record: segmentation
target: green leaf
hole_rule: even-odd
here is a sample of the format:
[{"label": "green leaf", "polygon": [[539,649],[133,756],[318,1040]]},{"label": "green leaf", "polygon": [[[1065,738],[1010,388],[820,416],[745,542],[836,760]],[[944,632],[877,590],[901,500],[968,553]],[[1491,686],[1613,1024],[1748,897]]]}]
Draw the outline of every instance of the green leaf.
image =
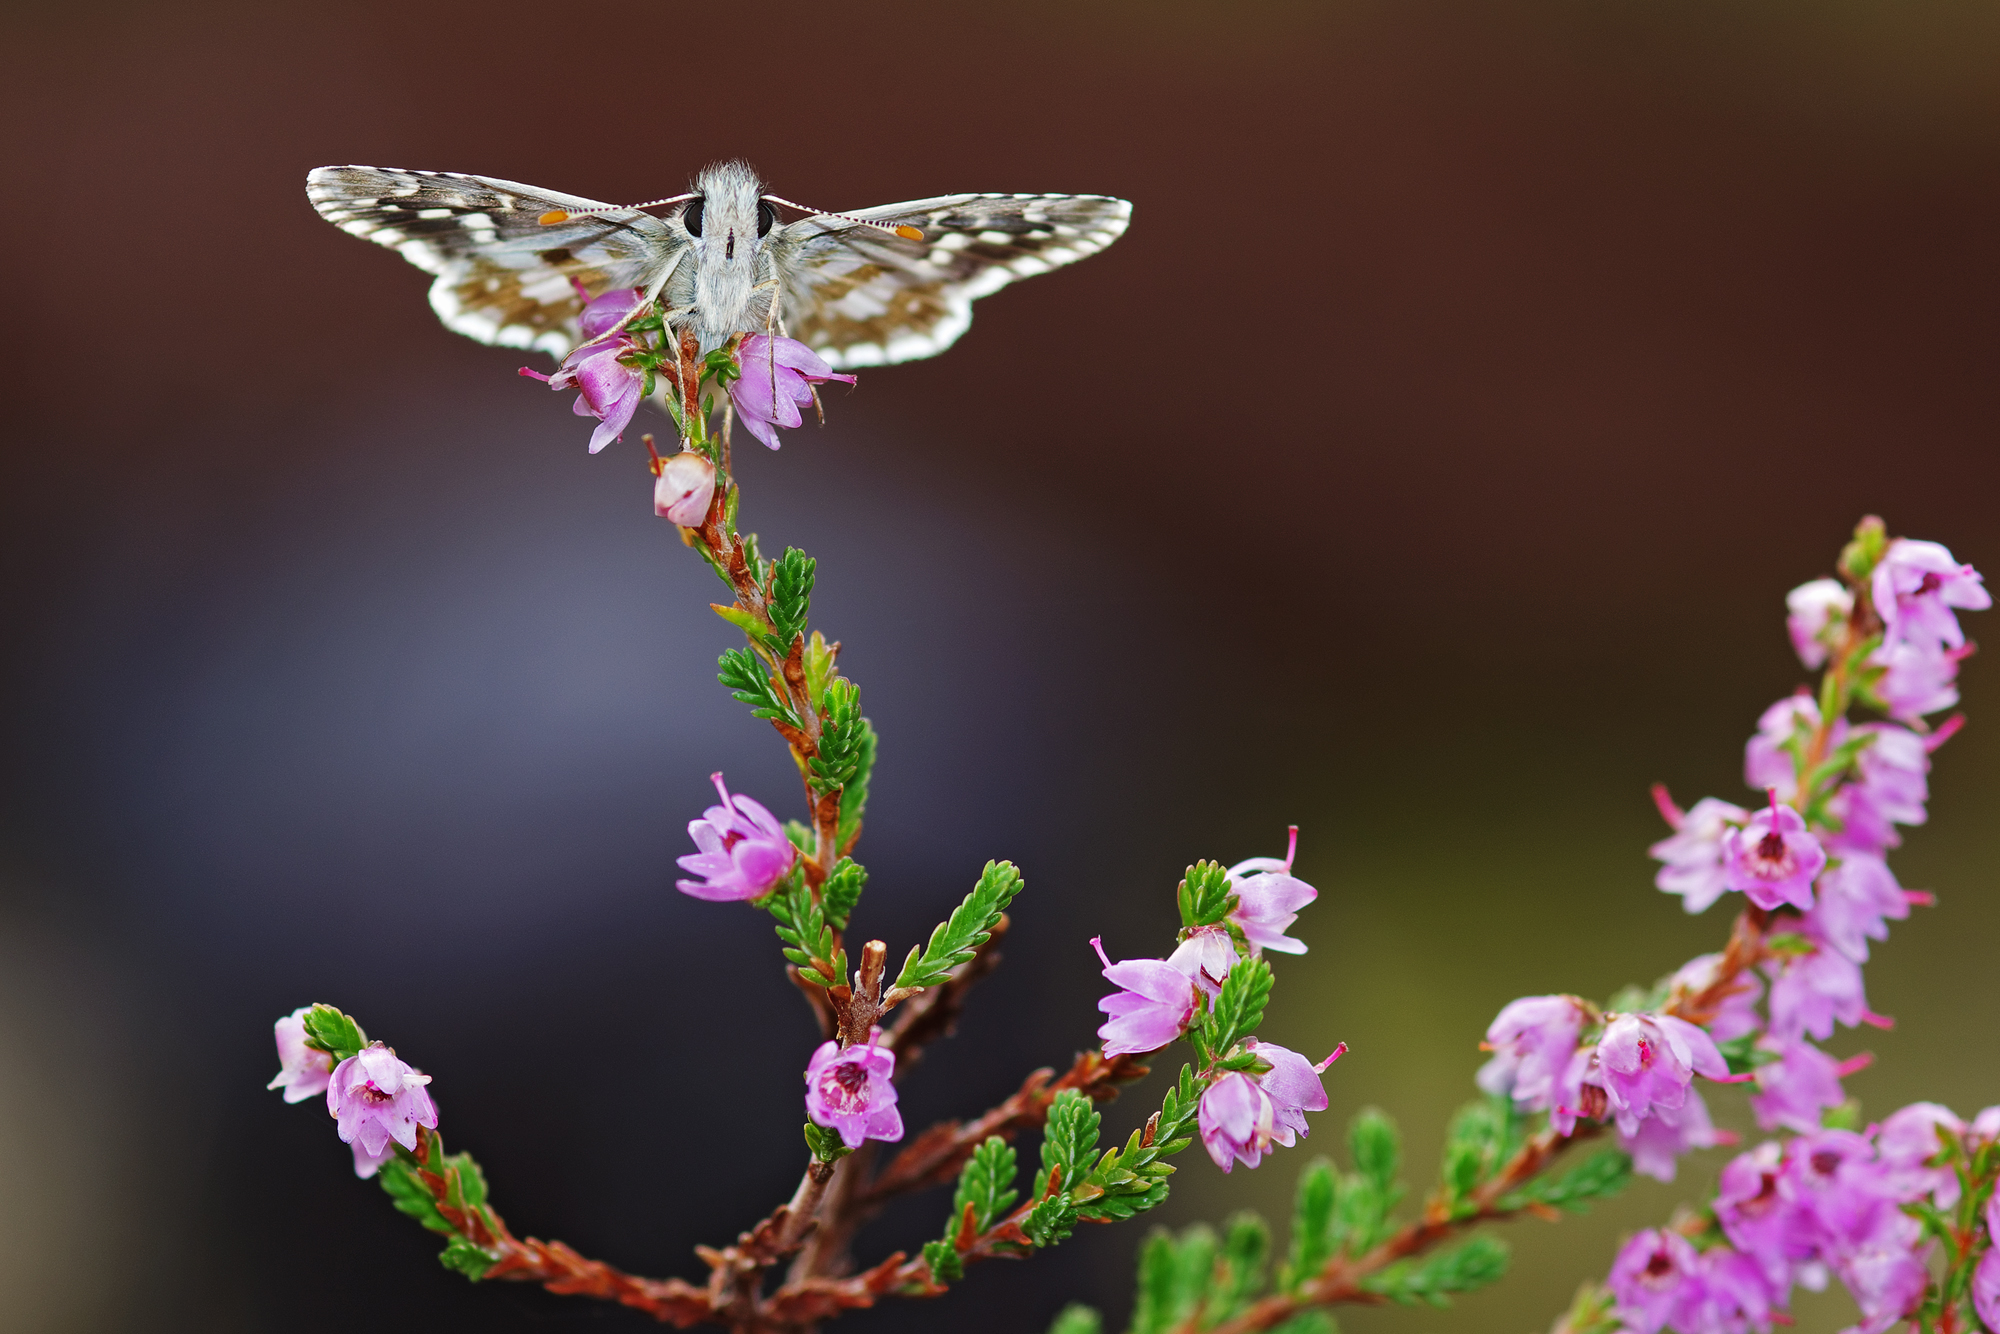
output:
[{"label": "green leaf", "polygon": [[1260,1295],[1265,1285],[1265,1270],[1270,1254],[1270,1232],[1263,1220],[1256,1213],[1244,1212],[1234,1216],[1228,1224],[1207,1316],[1209,1324],[1232,1318]]},{"label": "green leaf", "polygon": [[1496,1201],[1499,1209],[1511,1211],[1536,1203],[1579,1213],[1585,1211],[1591,1202],[1619,1194],[1631,1180],[1631,1158],[1623,1152],[1615,1149],[1604,1149],[1558,1176],[1541,1176]]},{"label": "green leaf", "polygon": [[893,987],[916,988],[935,986],[947,979],[952,969],[971,959],[978,946],[986,942],[991,928],[1023,886],[1019,872],[1010,862],[987,862],[980,881],[945,922],[938,925],[921,951],[913,947]]},{"label": "green leaf", "polygon": [[1605,1286],[1587,1279],[1578,1289],[1569,1308],[1557,1326],[1568,1334],[1617,1334],[1626,1327],[1617,1314],[1615,1297]]},{"label": "green leaf", "polygon": [[1310,1308],[1294,1315],[1272,1329],[1269,1334],[1338,1334],[1337,1326],[1331,1315],[1322,1308]]},{"label": "green leaf", "polygon": [[415,1166],[399,1157],[391,1157],[381,1168],[377,1178],[383,1189],[390,1195],[396,1210],[416,1219],[426,1229],[450,1234],[456,1231],[438,1210],[432,1193],[423,1183]]},{"label": "green leaf", "polygon": [[821,902],[825,919],[834,928],[844,930],[865,886],[868,872],[860,865],[844,857],[839,860],[821,888]]},{"label": "green leaf", "polygon": [[784,657],[807,628],[811,597],[815,580],[816,562],[800,550],[790,547],[772,564],[767,606],[772,628],[769,643],[780,657]]},{"label": "green leaf", "polygon": [[860,720],[860,732],[851,749],[854,773],[843,786],[837,828],[837,846],[844,850],[852,847],[859,835],[869,795],[869,784],[877,753],[877,736],[870,721],[865,717]]},{"label": "green leaf", "polygon": [[1205,1040],[1211,1051],[1218,1053],[1227,1052],[1232,1045],[1253,1033],[1261,1021],[1274,981],[1269,963],[1261,957],[1238,962],[1224,979],[1208,1016]]},{"label": "green leaf", "polygon": [[1012,1147],[997,1135],[990,1136],[980,1144],[962,1170],[954,1197],[951,1215],[946,1224],[946,1241],[956,1237],[967,1206],[972,1205],[975,1232],[984,1233],[1012,1209],[1020,1193],[1012,1187],[1017,1174],[1017,1154]]},{"label": "green leaf", "polygon": [[1339,1179],[1331,1162],[1323,1157],[1309,1163],[1298,1179],[1291,1228],[1289,1257],[1279,1276],[1279,1287],[1286,1292],[1294,1292],[1308,1279],[1319,1273],[1337,1250],[1342,1236],[1335,1229]]},{"label": "green leaf", "polygon": [[832,1162],[851,1153],[837,1131],[819,1126],[809,1120],[804,1126],[804,1137],[815,1159],[821,1162]]},{"label": "green leaf", "polygon": [[1520,1118],[1510,1099],[1500,1095],[1462,1105],[1448,1128],[1440,1179],[1454,1207],[1463,1202],[1510,1158],[1519,1141]]},{"label": "green leaf", "polygon": [[957,1282],[963,1277],[963,1261],[950,1240],[935,1240],[924,1243],[922,1253],[930,1271],[933,1281],[941,1285]]},{"label": "green leaf", "polygon": [[821,795],[844,787],[859,775],[861,752],[865,749],[869,728],[860,713],[858,686],[846,679],[837,677],[830,681],[820,699],[821,731],[816,754],[809,762],[810,782],[815,792]]},{"label": "green leaf", "polygon": [[781,951],[789,961],[800,968],[803,979],[818,986],[837,986],[844,980],[846,960],[833,958],[833,931],[826,923],[822,905],[816,900],[800,875],[795,873],[767,898],[766,903],[774,922],[774,929],[786,948]]},{"label": "green leaf", "polygon": [[1051,1247],[1070,1236],[1078,1219],[1078,1211],[1065,1192],[1039,1202],[1021,1223],[1022,1229],[1038,1247]]},{"label": "green leaf", "polygon": [[1400,1261],[1360,1280],[1361,1288],[1403,1305],[1423,1304],[1439,1307],[1450,1306],[1449,1295],[1466,1292],[1491,1284],[1504,1276],[1509,1257],[1506,1245],[1493,1237],[1478,1236],[1461,1246],[1418,1261]]},{"label": "green leaf", "polygon": [[808,698],[818,699],[835,671],[835,650],[827,644],[821,631],[813,631],[808,637],[802,657],[802,664],[806,680]]},{"label": "green leaf", "polygon": [[1177,1324],[1178,1268],[1177,1249],[1170,1234],[1163,1229],[1157,1229],[1149,1234],[1141,1250],[1138,1268],[1138,1285],[1129,1334],[1166,1334]]},{"label": "green leaf", "polygon": [[738,701],[750,705],[753,716],[781,720],[795,728],[799,726],[799,719],[781,695],[764,663],[746,647],[726,650],[718,660],[718,679]]},{"label": "green leaf", "polygon": [[1821,1124],[1828,1129],[1860,1131],[1864,1123],[1859,1099],[1849,1098],[1838,1106],[1826,1109],[1822,1112]]},{"label": "green leaf", "polygon": [[1177,891],[1177,899],[1185,929],[1192,929],[1221,922],[1236,905],[1237,898],[1223,868],[1216,862],[1203,861],[1188,867]]},{"label": "green leaf", "polygon": [[737,605],[712,604],[711,607],[721,618],[746,634],[764,638],[764,624],[755,614]]},{"label": "green leaf", "polygon": [[1090,1099],[1075,1089],[1065,1089],[1059,1093],[1049,1108],[1041,1151],[1041,1168],[1034,1180],[1033,1193],[1038,1198],[1047,1191],[1053,1169],[1062,1168],[1061,1186],[1066,1191],[1073,1190],[1082,1183],[1098,1141],[1101,1118]]},{"label": "green leaf", "polygon": [[1727,1041],[1716,1043],[1717,1047],[1727,1063],[1730,1073],[1739,1075],[1749,1073],[1762,1066],[1782,1059],[1778,1053],[1759,1048],[1755,1044],[1759,1035],[1755,1033],[1748,1033]]},{"label": "green leaf", "polygon": [[1391,1211],[1404,1193],[1397,1179],[1400,1165],[1400,1140],[1394,1122],[1377,1109],[1364,1109],[1350,1126],[1350,1149],[1358,1171],[1344,1178],[1337,1196],[1335,1229],[1342,1237],[1348,1254],[1363,1254],[1389,1233]]},{"label": "green leaf", "polygon": [[337,1008],[316,1002],[303,1017],[307,1046],[330,1054],[335,1064],[350,1058],[369,1045],[369,1040],[357,1022]]},{"label": "green leaf", "polygon": [[1048,1334],[1103,1334],[1103,1319],[1096,1310],[1081,1304],[1071,1304],[1060,1312],[1050,1327]]},{"label": "green leaf", "polygon": [[438,1258],[446,1268],[454,1270],[474,1281],[480,1280],[488,1269],[498,1262],[499,1257],[476,1246],[464,1238],[454,1236]]},{"label": "green leaf", "polygon": [[1397,1184],[1400,1168],[1400,1136],[1394,1121],[1378,1109],[1368,1108],[1358,1114],[1351,1125],[1349,1135],[1350,1148],[1357,1172],[1372,1182],[1385,1197],[1399,1196],[1401,1192]]},{"label": "green leaf", "polygon": [[1863,518],[1855,529],[1853,539],[1844,548],[1839,558],[1839,569],[1854,584],[1863,584],[1869,579],[1875,566],[1885,553],[1888,543],[1885,526],[1881,518],[1871,515]]}]

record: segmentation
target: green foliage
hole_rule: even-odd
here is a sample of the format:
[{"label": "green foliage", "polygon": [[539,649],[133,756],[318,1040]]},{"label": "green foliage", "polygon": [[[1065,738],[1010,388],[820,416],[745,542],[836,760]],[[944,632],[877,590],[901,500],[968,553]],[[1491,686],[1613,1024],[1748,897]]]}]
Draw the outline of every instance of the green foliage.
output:
[{"label": "green foliage", "polygon": [[1017,1154],[1012,1147],[997,1135],[990,1136],[978,1147],[961,1172],[954,1198],[951,1217],[947,1222],[946,1240],[955,1238],[968,1205],[973,1208],[973,1230],[982,1234],[1012,1209],[1020,1193],[1012,1187],[1017,1174]]},{"label": "green foliage", "polygon": [[868,746],[869,726],[860,713],[858,687],[851,681],[837,677],[829,682],[818,703],[821,720],[821,730],[816,753],[809,762],[811,787],[820,795],[842,788],[859,775],[862,752]]},{"label": "green foliage", "polygon": [[782,721],[795,728],[800,726],[798,717],[783,697],[762,660],[747,648],[734,648],[724,652],[718,660],[718,679],[738,701],[750,705],[753,716]]},{"label": "green foliage", "polygon": [[1450,1294],[1469,1292],[1492,1283],[1504,1276],[1508,1261],[1508,1248],[1496,1238],[1478,1235],[1463,1245],[1417,1260],[1398,1261],[1361,1280],[1361,1288],[1403,1305],[1427,1304],[1438,1307],[1450,1306]]},{"label": "green foliage", "polygon": [[1863,518],[1855,529],[1853,539],[1844,548],[1839,558],[1839,569],[1848,579],[1857,584],[1865,583],[1885,553],[1888,543],[1885,526],[1881,518],[1871,515]]},{"label": "green foliage", "polygon": [[1096,1149],[1101,1117],[1088,1097],[1074,1089],[1066,1089],[1059,1093],[1049,1108],[1041,1151],[1041,1168],[1034,1179],[1033,1193],[1037,1198],[1047,1192],[1054,1169],[1061,1168],[1061,1185],[1065,1190],[1075,1187],[1080,1181]]},{"label": "green foliage", "polygon": [[357,1021],[336,1008],[322,1003],[315,1003],[303,1017],[306,1046],[329,1053],[335,1064],[350,1058],[370,1043]]},{"label": "green foliage", "polygon": [[462,1237],[454,1236],[439,1256],[440,1262],[446,1267],[462,1274],[472,1281],[479,1281],[499,1258]]},{"label": "green foliage", "polygon": [[1478,1208],[1471,1195],[1503,1167],[1521,1145],[1521,1119],[1509,1097],[1495,1096],[1463,1105],[1455,1115],[1448,1129],[1440,1176],[1446,1197],[1455,1217],[1467,1216]]},{"label": "green foliage", "polygon": [[[1187,1272],[1182,1263],[1181,1249],[1169,1232],[1157,1228],[1147,1238],[1140,1253],[1138,1283],[1130,1334],[1166,1334],[1185,1322],[1194,1311],[1205,1290],[1205,1283],[1190,1291],[1183,1285]],[[1208,1235],[1209,1255],[1213,1254],[1213,1233]]]},{"label": "green foliage", "polygon": [[1317,1274],[1338,1250],[1343,1235],[1336,1229],[1336,1205],[1340,1180],[1331,1162],[1323,1157],[1309,1163],[1297,1181],[1291,1229],[1289,1257],[1279,1274],[1279,1287],[1286,1292],[1295,1292],[1303,1282]]},{"label": "green foliage", "polygon": [[1261,957],[1238,962],[1225,978],[1209,1012],[1204,1042],[1210,1052],[1219,1055],[1226,1053],[1232,1045],[1253,1033],[1261,1021],[1274,981],[1269,963]]},{"label": "green foliage", "polygon": [[418,1221],[426,1229],[444,1233],[456,1231],[438,1210],[430,1189],[423,1183],[414,1164],[398,1156],[384,1163],[377,1176],[378,1183],[391,1196],[395,1209]]},{"label": "green foliage", "polygon": [[948,1240],[934,1240],[923,1243],[922,1253],[934,1282],[942,1286],[959,1281],[964,1275],[963,1262],[953,1243]]},{"label": "green foliage", "polygon": [[844,930],[865,886],[867,873],[863,867],[850,859],[844,857],[839,860],[821,888],[821,904],[825,919],[835,929]]},{"label": "green foliage", "polygon": [[947,919],[935,928],[928,943],[920,950],[914,946],[894,984],[894,988],[922,988],[938,985],[948,978],[952,969],[971,959],[978,946],[985,943],[992,927],[1024,884],[1012,862],[988,862],[977,885]]},{"label": "green foliage", "polygon": [[847,960],[844,950],[835,951],[834,929],[827,923],[824,905],[815,899],[802,876],[795,872],[765,901],[774,921],[774,929],[784,945],[782,952],[787,959],[800,968],[803,980],[819,986],[829,987],[841,984],[847,974]]},{"label": "green foliage", "polygon": [[1079,1212],[1066,1191],[1040,1201],[1021,1223],[1022,1229],[1039,1248],[1052,1246],[1068,1238],[1078,1220]]},{"label": "green foliage", "polygon": [[804,1137],[814,1158],[821,1162],[832,1162],[851,1153],[837,1131],[819,1126],[809,1120],[803,1126]]},{"label": "green foliage", "polygon": [[1092,1308],[1081,1304],[1071,1304],[1060,1312],[1050,1327],[1048,1334],[1102,1334],[1103,1324],[1101,1315]]},{"label": "green foliage", "polygon": [[783,555],[772,563],[767,596],[767,610],[773,631],[766,641],[778,656],[785,657],[807,628],[811,597],[815,580],[816,562],[797,548],[787,548]]},{"label": "green foliage", "polygon": [[1337,1326],[1331,1315],[1322,1308],[1310,1308],[1299,1312],[1272,1329],[1269,1334],[1338,1334]]},{"label": "green foliage", "polygon": [[1394,1122],[1378,1109],[1364,1109],[1350,1126],[1350,1148],[1357,1170],[1343,1180],[1336,1199],[1334,1227],[1349,1254],[1363,1254],[1389,1233],[1391,1211],[1404,1193],[1398,1179],[1400,1160],[1400,1138]]},{"label": "green foliage", "polygon": [[1211,1323],[1230,1318],[1252,1302],[1264,1289],[1270,1249],[1270,1231],[1256,1213],[1244,1212],[1234,1216],[1227,1225],[1220,1259],[1211,1288],[1207,1315]]},{"label": "green foliage", "polygon": [[1739,1075],[1749,1073],[1761,1066],[1781,1059],[1780,1054],[1756,1047],[1757,1033],[1747,1033],[1736,1038],[1716,1044],[1728,1065],[1730,1073]]},{"label": "green foliage", "polygon": [[864,717],[860,721],[858,737],[850,749],[854,772],[843,786],[837,824],[837,845],[841,850],[851,848],[859,835],[869,795],[869,784],[877,753],[877,736],[870,721]]},{"label": "green foliage", "polygon": [[1177,890],[1177,898],[1184,926],[1189,929],[1220,923],[1236,905],[1237,900],[1223,867],[1214,862],[1202,861],[1188,868]]},{"label": "green foliage", "polygon": [[1579,1288],[1569,1309],[1556,1326],[1565,1334],[1617,1334],[1626,1327],[1616,1312],[1616,1298],[1607,1288],[1597,1282],[1586,1280]]},{"label": "green foliage", "polygon": [[1096,1221],[1122,1221],[1156,1206],[1167,1197],[1172,1166],[1160,1160],[1184,1150],[1193,1141],[1188,1132],[1196,1114],[1203,1085],[1195,1079],[1192,1068],[1184,1064],[1174,1085],[1164,1096],[1150,1145],[1143,1143],[1144,1133],[1135,1129],[1124,1146],[1105,1150],[1085,1180],[1070,1193],[1080,1199],[1079,1216]]},{"label": "green foliage", "polygon": [[1532,1204],[1548,1206],[1581,1213],[1594,1201],[1618,1194],[1630,1183],[1631,1159],[1623,1151],[1605,1148],[1558,1176],[1542,1175],[1497,1201],[1497,1208],[1508,1211],[1518,1210]]}]

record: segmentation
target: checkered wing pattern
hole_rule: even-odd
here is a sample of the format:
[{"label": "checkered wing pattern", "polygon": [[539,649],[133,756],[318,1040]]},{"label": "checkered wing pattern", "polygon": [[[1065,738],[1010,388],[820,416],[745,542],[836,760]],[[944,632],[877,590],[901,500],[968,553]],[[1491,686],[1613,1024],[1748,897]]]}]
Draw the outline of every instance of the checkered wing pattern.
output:
[{"label": "checkered wing pattern", "polygon": [[970,327],[972,302],[1015,280],[1048,271],[1102,250],[1125,231],[1132,207],[1124,200],[1094,195],[959,194],[858,211],[853,217],[921,228],[925,239],[913,241],[830,217],[808,217],[786,226],[784,314],[789,335],[811,346],[836,367],[850,368],[901,362],[933,356],[948,347]]},{"label": "checkered wing pattern", "polygon": [[463,174],[354,166],[316,168],[308,177],[307,195],[321,216],[348,232],[392,249],[434,277],[430,302],[448,328],[488,344],[541,349],[561,358],[581,339],[575,322],[582,303],[571,280],[579,280],[592,296],[623,286],[652,290],[690,243],[679,223],[625,208],[542,227],[538,219],[547,212],[608,208],[598,202],[508,181]]}]

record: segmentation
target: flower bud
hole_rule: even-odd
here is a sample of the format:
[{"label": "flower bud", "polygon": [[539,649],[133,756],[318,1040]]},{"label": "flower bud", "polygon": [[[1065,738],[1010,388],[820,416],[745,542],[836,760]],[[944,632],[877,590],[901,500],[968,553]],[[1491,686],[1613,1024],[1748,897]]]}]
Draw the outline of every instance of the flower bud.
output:
[{"label": "flower bud", "polygon": [[655,490],[655,513],[684,527],[698,526],[704,519],[709,508],[715,485],[715,468],[703,454],[690,450],[673,455],[662,462]]}]

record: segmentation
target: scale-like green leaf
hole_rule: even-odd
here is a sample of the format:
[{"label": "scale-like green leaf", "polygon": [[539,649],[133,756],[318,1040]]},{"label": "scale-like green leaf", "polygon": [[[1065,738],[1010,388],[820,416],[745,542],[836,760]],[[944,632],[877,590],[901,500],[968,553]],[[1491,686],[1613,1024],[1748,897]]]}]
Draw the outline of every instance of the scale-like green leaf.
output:
[{"label": "scale-like green leaf", "polygon": [[948,978],[952,969],[971,959],[978,946],[985,943],[992,927],[1024,884],[1012,862],[987,862],[979,882],[944,923],[938,924],[923,949],[913,948],[894,984],[895,988],[922,988],[938,985]]},{"label": "scale-like green leaf", "polygon": [[1047,1190],[1053,1169],[1062,1169],[1061,1183],[1063,1190],[1071,1190],[1080,1185],[1096,1149],[1101,1118],[1090,1099],[1075,1089],[1064,1089],[1049,1106],[1041,1152],[1041,1168],[1034,1180],[1033,1193],[1037,1198]]}]

